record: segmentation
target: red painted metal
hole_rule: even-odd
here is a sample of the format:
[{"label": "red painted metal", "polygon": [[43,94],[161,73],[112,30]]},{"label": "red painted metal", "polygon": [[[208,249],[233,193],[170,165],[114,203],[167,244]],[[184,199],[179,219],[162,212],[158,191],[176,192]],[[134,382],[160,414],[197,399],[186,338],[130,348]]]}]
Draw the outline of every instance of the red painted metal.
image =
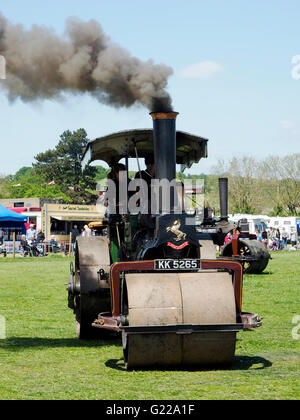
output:
[{"label": "red painted metal", "polygon": [[27,212],[28,210],[28,208],[26,207],[15,207],[17,208],[13,207],[14,208],[10,207],[7,207],[7,209],[15,212],[20,214],[24,212]]},{"label": "red painted metal", "polygon": [[[112,301],[113,306],[112,313],[113,318],[119,318],[121,315],[121,305],[120,296],[121,292],[120,281],[120,273],[124,272],[141,271],[154,271],[154,260],[150,261],[124,262],[115,263],[111,268]],[[223,269],[232,271],[234,275],[233,283],[236,303],[237,310],[237,314],[241,315],[242,309],[242,297],[243,275],[243,268],[240,262],[223,260],[201,260],[201,267],[203,270],[216,269]]]},{"label": "red painted metal", "polygon": [[121,315],[120,310],[121,307],[120,302],[120,272],[143,271],[154,271],[154,260],[151,261],[126,262],[121,262],[113,264],[111,268],[111,275],[112,297],[112,313],[113,317],[118,317]]},{"label": "red painted metal", "polygon": [[176,245],[170,242],[168,242],[167,245],[168,246],[172,248],[173,249],[177,250],[181,250],[185,248],[185,247],[189,245],[189,242],[186,242],[179,246]]},{"label": "red painted metal", "polygon": [[232,237],[232,249],[233,253],[232,255],[233,257],[237,257],[239,254],[238,250],[239,234],[234,230]]}]

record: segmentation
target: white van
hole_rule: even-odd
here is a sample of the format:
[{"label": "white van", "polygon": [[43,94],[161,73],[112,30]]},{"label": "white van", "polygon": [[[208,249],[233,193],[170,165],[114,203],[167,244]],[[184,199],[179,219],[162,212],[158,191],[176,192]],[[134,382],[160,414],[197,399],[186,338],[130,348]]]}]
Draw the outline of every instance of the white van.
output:
[{"label": "white van", "polygon": [[289,235],[290,235],[292,230],[297,230],[298,232],[298,236],[300,236],[300,217],[271,217],[270,227],[274,228],[279,229],[282,234],[283,230],[285,230],[288,234]]},{"label": "white van", "polygon": [[257,231],[261,233],[265,230],[264,229],[269,227],[270,221],[271,218],[267,216],[263,215],[258,215],[241,214],[237,214],[233,215],[229,215],[229,221],[237,224],[240,220],[244,219],[248,219],[247,220],[249,224],[249,233],[252,234],[256,234],[256,230]]}]

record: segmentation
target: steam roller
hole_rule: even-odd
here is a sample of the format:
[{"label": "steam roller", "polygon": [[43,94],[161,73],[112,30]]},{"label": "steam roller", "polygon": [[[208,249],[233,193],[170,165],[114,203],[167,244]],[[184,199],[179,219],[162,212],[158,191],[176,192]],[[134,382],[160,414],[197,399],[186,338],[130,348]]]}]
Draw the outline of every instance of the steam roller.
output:
[{"label": "steam roller", "polygon": [[[97,235],[89,238],[78,238],[76,246],[75,268],[72,263],[68,289],[68,301],[75,314],[79,339],[104,338],[109,332],[122,335],[124,362],[127,369],[138,369],[172,367],[179,368],[187,366],[202,367],[230,365],[234,359],[238,332],[262,325],[258,314],[242,312],[243,266],[239,258],[223,256],[216,258],[216,245],[223,245],[225,237],[234,227],[228,222],[228,181],[220,179],[220,198],[221,216],[218,220],[211,217],[209,209],[186,211],[187,196],[182,184],[176,181],[176,163],[188,168],[207,156],[207,139],[176,130],[177,112],[165,113],[152,113],[153,130],[132,130],[113,134],[93,141],[88,144],[84,157],[84,165],[96,160],[105,160],[112,167],[110,179],[114,181],[116,200],[108,191],[103,202],[107,210],[101,223],[90,223]],[[128,175],[130,158],[137,159],[136,189],[130,187]],[[140,158],[145,158],[147,170],[140,170]],[[118,164],[124,157],[125,166]],[[159,183],[151,182],[153,178]]]},{"label": "steam roller", "polygon": [[[235,353],[236,333],[233,327],[231,331],[222,331],[221,326],[225,324],[232,325],[236,323],[235,303],[231,279],[228,273],[181,273],[163,274],[156,276],[153,280],[153,274],[145,274],[142,279],[139,274],[133,274],[126,276],[127,297],[129,327],[149,327],[149,334],[145,328],[145,333],[130,334],[130,328],[123,335],[123,342],[125,362],[129,368],[150,366],[155,365],[168,366],[220,364],[227,364],[232,362]],[[205,330],[204,326],[218,326],[218,327]],[[212,289],[216,290],[216,293],[212,293]],[[151,333],[151,326],[155,327]]]}]

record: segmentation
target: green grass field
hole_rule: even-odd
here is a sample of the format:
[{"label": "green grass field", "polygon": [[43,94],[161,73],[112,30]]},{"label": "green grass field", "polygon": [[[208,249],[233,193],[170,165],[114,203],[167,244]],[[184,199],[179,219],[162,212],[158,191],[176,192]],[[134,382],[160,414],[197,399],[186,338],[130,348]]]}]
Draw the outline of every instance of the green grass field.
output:
[{"label": "green grass field", "polygon": [[0,258],[0,315],[6,318],[6,340],[0,340],[0,399],[88,399],[111,400],[190,400],[213,399],[300,399],[300,338],[300,330],[293,322],[294,317],[300,314],[300,253],[296,252],[275,253],[265,274],[257,276],[246,276],[244,283],[244,310],[259,313],[263,318],[263,327],[239,334],[235,361],[232,368],[224,370],[180,370],[127,372],[124,368],[121,343],[119,339],[97,342],[78,342],[75,333],[75,324],[72,311],[67,308],[65,284],[68,278],[69,260],[65,257],[49,257],[42,259]]}]

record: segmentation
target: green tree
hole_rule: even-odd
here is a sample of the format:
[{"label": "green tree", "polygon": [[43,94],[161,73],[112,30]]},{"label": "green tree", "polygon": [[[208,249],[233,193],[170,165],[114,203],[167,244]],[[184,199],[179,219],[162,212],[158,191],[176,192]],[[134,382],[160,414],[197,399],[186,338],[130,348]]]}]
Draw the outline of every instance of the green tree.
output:
[{"label": "green tree", "polygon": [[0,198],[4,198],[7,197],[8,193],[7,188],[6,190],[7,181],[7,177],[0,175]]},{"label": "green tree", "polygon": [[58,185],[47,185],[44,178],[36,173],[33,168],[27,168],[27,171],[22,168],[14,176],[10,176],[5,186],[6,194],[11,198],[25,198],[34,197],[60,199],[64,201],[71,202],[70,198],[62,191]]},{"label": "green tree", "polygon": [[277,216],[296,216],[300,214],[300,154],[286,155],[285,157],[271,156],[264,160],[261,164],[261,170],[264,174],[265,179],[268,181],[269,187],[266,191],[270,200],[272,200],[273,208],[272,215]]},{"label": "green tree", "polygon": [[217,166],[214,169],[215,175],[228,177],[229,181],[229,203],[230,211],[236,213],[248,213],[250,214],[260,212],[262,203],[261,188],[261,179],[258,175],[258,162],[252,157],[245,156],[240,158],[232,158],[229,162],[219,161]]},{"label": "green tree", "polygon": [[65,131],[60,137],[60,141],[54,149],[39,154],[35,157],[36,163],[33,164],[36,173],[49,182],[54,181],[65,195],[75,204],[79,204],[83,203],[90,204],[94,202],[96,198],[95,192],[96,186],[96,180],[97,168],[89,166],[82,168],[81,162],[85,148],[88,144],[87,133],[83,128],[76,131]]},{"label": "green tree", "polygon": [[24,179],[28,179],[31,176],[35,174],[35,172],[33,168],[31,167],[21,167],[23,168],[19,169],[13,177],[12,181],[15,182],[20,181]]},{"label": "green tree", "polygon": [[98,181],[104,179],[106,179],[107,176],[110,171],[110,169],[105,169],[104,167],[100,166],[95,166],[96,170],[95,178],[97,182]]}]

